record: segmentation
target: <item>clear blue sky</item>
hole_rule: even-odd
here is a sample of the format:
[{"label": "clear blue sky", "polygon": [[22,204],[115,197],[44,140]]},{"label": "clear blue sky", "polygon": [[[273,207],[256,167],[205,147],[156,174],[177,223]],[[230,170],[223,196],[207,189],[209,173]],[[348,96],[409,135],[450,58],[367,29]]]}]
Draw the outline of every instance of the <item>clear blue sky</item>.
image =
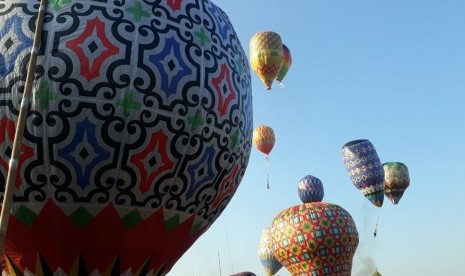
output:
[{"label": "clear blue sky", "polygon": [[[285,90],[276,85],[269,93],[252,71],[254,126],[265,124],[273,127],[277,140],[270,157],[270,190],[266,190],[264,155],[253,148],[247,171],[237,192],[222,215],[176,264],[168,276],[215,276],[250,271],[262,276],[265,272],[256,254],[261,231],[270,224],[274,216],[283,209],[300,203],[297,193],[297,181],[308,173],[322,179],[325,190],[325,201],[338,204],[351,213],[359,230],[360,242],[354,260],[352,276],[371,275],[375,266],[385,276],[424,275],[465,275],[465,1],[461,0],[369,0],[305,0],[299,1],[265,0],[216,0],[217,4],[227,13],[247,53],[249,40],[257,31],[269,30],[278,32],[293,54],[293,64],[284,82]],[[399,161],[407,165],[410,172],[411,184],[398,205],[394,206],[386,199],[380,214],[378,236],[375,240],[372,235],[378,212],[351,183],[340,155],[341,146],[348,141],[361,138],[369,139],[375,146],[382,162]],[[277,275],[291,275],[283,267]]]}]

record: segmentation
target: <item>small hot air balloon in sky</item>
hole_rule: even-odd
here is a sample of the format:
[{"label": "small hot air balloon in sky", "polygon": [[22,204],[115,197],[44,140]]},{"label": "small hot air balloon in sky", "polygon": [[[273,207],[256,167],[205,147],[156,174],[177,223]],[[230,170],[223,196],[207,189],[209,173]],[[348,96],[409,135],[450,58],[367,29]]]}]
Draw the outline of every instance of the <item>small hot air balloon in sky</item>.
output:
[{"label": "small hot air balloon in sky", "polygon": [[354,186],[361,191],[364,196],[377,207],[381,207],[384,199],[384,170],[374,146],[369,140],[363,139],[359,140],[355,140],[347,143],[342,147],[342,158],[344,162],[351,180]]},{"label": "small hot air balloon in sky", "polygon": [[372,276],[382,276],[381,272],[380,274],[379,271],[377,269],[373,272]]},{"label": "small hot air balloon in sky", "polygon": [[[166,275],[177,261],[219,216],[233,196],[244,174],[250,154],[253,127],[252,112],[251,77],[246,54],[226,14],[210,0],[157,1],[121,0],[49,1],[49,7],[40,6],[46,1],[16,0],[2,0],[0,7],[0,95],[0,168],[1,198],[5,196],[3,185],[13,175],[17,178],[9,188],[13,195],[11,207],[2,205],[5,214],[10,214],[1,260],[3,273],[11,275]],[[37,71],[33,73],[32,96],[31,101],[22,101],[29,60],[32,55],[37,55]],[[19,110],[27,107],[24,136],[15,137]],[[43,32],[37,32],[41,47],[35,47],[35,23],[43,14]],[[16,138],[20,139],[19,158],[9,160]],[[11,174],[11,167],[17,167],[17,174]]]},{"label": "small hot air balloon in sky", "polygon": [[254,34],[249,43],[250,63],[251,67],[264,84],[267,90],[270,90],[273,82],[276,79],[284,61],[282,41],[280,35],[271,31],[264,31]]},{"label": "small hot air balloon in sky", "polygon": [[273,248],[276,259],[293,275],[316,275],[349,276],[351,275],[353,257],[359,242],[358,233],[354,222],[350,214],[344,209],[336,204],[321,202],[314,202],[295,206],[286,209],[280,212],[273,220],[270,230],[270,234],[273,240]]},{"label": "small hot air balloon in sky", "polygon": [[398,203],[402,197],[406,189],[409,187],[410,181],[408,169],[406,165],[400,162],[387,162],[383,164],[385,177],[384,178],[385,189],[384,193],[387,198],[394,204]]},{"label": "small hot air balloon in sky", "polygon": [[324,196],[324,190],[323,185],[320,179],[311,175],[308,175],[304,177],[298,182],[298,194],[303,203],[318,202],[322,201],[322,200]]},{"label": "small hot air balloon in sky", "polygon": [[253,143],[257,149],[258,150],[263,153],[267,155],[265,160],[266,164],[267,176],[267,188],[269,188],[269,154],[273,148],[275,143],[275,137],[273,129],[270,127],[265,125],[261,125],[254,129],[253,134]]},{"label": "small hot air balloon in sky", "polygon": [[292,64],[292,58],[291,53],[288,47],[284,44],[283,45],[283,63],[280,69],[276,78],[276,81],[282,85],[282,82],[284,78],[287,74]]},{"label": "small hot air balloon in sky", "polygon": [[260,236],[260,242],[258,248],[258,255],[261,262],[265,270],[266,276],[270,276],[274,275],[282,268],[282,264],[278,262],[273,253],[272,240],[270,236],[270,228],[268,227],[263,230]]}]

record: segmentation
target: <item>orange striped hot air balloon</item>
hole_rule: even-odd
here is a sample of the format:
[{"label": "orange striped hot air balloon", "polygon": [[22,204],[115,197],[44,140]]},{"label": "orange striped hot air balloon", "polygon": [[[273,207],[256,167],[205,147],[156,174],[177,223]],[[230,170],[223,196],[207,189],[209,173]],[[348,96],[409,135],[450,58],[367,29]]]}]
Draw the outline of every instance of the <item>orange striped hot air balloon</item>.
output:
[{"label": "orange striped hot air balloon", "polygon": [[266,154],[266,160],[265,158],[266,163],[267,175],[267,187],[269,190],[269,158],[268,156],[271,151],[273,148],[275,141],[275,137],[273,129],[271,127],[263,125],[258,126],[253,132],[253,143],[257,149],[258,150],[263,153]]},{"label": "orange striped hot air balloon", "polygon": [[257,32],[251,39],[249,44],[250,50],[250,61],[251,67],[265,85],[266,89],[270,90],[273,82],[277,77],[283,63],[284,59],[282,41],[280,35],[271,31]]}]

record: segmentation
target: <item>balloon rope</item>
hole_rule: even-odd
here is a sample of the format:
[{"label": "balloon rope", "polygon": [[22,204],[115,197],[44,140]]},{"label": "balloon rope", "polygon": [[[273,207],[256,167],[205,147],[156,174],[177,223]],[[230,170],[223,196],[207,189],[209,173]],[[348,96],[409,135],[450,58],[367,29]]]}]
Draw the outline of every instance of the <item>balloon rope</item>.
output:
[{"label": "balloon rope", "polygon": [[282,89],[285,89],[285,85],[281,82],[278,82],[278,83]]},{"label": "balloon rope", "polygon": [[267,189],[270,189],[269,180],[269,157],[267,154],[265,161],[266,170],[267,176]]},{"label": "balloon rope", "polygon": [[219,271],[219,275],[221,276],[222,275],[221,270],[221,266],[220,255],[220,251],[218,246],[218,259]]},{"label": "balloon rope", "polygon": [[5,188],[0,217],[0,252],[3,251],[5,237],[10,213],[13,200],[13,193],[14,185],[16,181],[16,177],[21,149],[24,130],[29,109],[30,106],[32,86],[36,69],[37,54],[38,54],[43,24],[43,20],[47,4],[47,0],[41,0],[37,16],[36,26],[31,53],[26,76],[25,86],[22,97],[20,107],[13,144],[12,154],[10,158],[6,184],[5,183]]},{"label": "balloon rope", "polygon": [[225,214],[221,215],[223,216],[223,224],[225,233],[226,241],[228,249],[229,259],[232,271],[234,274],[234,269],[232,261],[231,252],[230,248],[228,235],[227,230],[225,218]]}]

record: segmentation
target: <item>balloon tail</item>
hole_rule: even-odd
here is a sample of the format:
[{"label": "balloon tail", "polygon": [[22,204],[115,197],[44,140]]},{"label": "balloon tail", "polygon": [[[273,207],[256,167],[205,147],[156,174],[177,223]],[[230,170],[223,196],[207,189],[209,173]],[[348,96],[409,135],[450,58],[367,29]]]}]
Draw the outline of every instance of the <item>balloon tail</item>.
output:
[{"label": "balloon tail", "polygon": [[267,154],[265,161],[266,170],[267,178],[267,189],[270,189],[269,180],[269,158]]},{"label": "balloon tail", "polygon": [[379,211],[378,214],[377,220],[375,225],[374,234],[374,238],[376,238],[377,234],[378,227],[379,221]]}]

